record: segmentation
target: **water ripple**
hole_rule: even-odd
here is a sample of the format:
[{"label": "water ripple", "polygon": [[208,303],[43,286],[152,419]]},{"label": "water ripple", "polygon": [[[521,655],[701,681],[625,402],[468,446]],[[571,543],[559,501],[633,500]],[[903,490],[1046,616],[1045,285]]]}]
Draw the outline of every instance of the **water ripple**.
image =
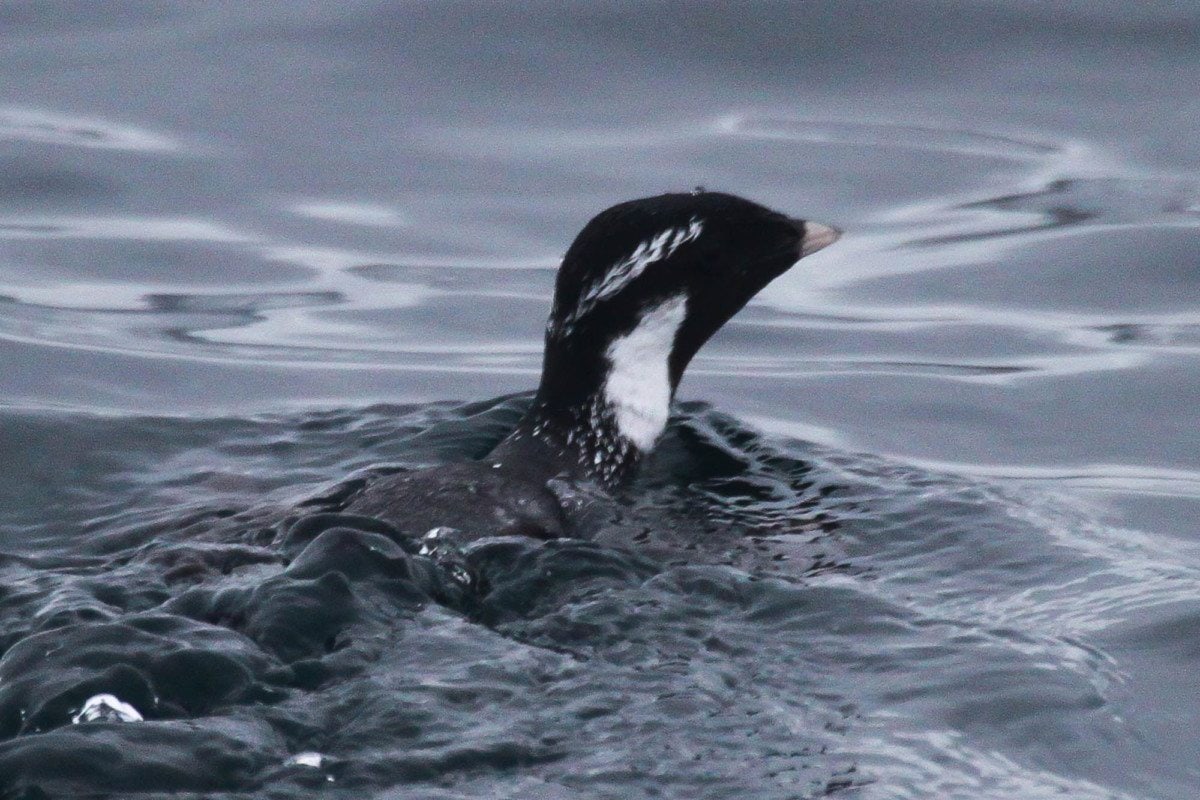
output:
[{"label": "water ripple", "polygon": [[44,109],[9,106],[2,106],[0,110],[0,139],[76,147],[131,151],[141,153],[178,155],[190,151],[182,141],[168,135],[140,127],[118,123],[93,117],[77,116]]}]

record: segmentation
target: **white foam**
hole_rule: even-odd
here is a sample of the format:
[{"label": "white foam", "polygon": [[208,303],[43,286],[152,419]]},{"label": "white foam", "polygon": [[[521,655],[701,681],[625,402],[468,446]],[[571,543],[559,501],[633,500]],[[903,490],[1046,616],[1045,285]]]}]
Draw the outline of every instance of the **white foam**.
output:
[{"label": "white foam", "polygon": [[287,763],[314,768],[320,768],[326,759],[321,753],[309,751],[297,754],[288,759]]},{"label": "white foam", "polygon": [[635,329],[612,342],[606,352],[611,368],[603,389],[605,399],[613,410],[620,434],[644,452],[649,450],[664,428],[668,417],[671,394],[668,365],[676,334],[686,315],[686,295],[678,295],[646,312]]}]

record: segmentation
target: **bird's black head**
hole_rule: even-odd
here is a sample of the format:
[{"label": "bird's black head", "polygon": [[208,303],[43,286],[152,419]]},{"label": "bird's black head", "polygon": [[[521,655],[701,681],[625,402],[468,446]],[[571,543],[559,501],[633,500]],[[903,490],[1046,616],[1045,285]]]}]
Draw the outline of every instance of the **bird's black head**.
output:
[{"label": "bird's black head", "polygon": [[828,226],[791,218],[753,202],[723,193],[697,192],[664,195],[621,203],[602,212],[586,225],[569,248],[558,273],[553,308],[547,325],[543,372],[533,415],[544,425],[578,426],[580,418],[593,427],[611,426],[594,437],[604,446],[606,436],[615,436],[623,450],[647,453],[665,423],[669,403],[688,363],[707,339],[764,287],[803,257],[835,241],[839,232]]}]

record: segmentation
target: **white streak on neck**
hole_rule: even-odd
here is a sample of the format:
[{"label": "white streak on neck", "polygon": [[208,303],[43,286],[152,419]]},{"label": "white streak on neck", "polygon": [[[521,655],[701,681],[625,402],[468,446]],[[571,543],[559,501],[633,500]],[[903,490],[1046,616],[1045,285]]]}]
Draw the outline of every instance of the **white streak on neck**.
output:
[{"label": "white streak on neck", "polygon": [[675,336],[686,315],[686,296],[681,294],[647,310],[635,328],[627,334],[613,341],[608,348],[607,357],[611,367],[603,388],[604,398],[613,410],[619,433],[644,452],[650,450],[666,424],[671,396],[668,362],[674,344]]},{"label": "white streak on neck", "polygon": [[566,320],[568,324],[584,316],[599,302],[618,293],[639,276],[652,264],[670,258],[681,245],[698,239],[703,230],[703,221],[693,216],[686,227],[669,228],[640,243],[631,254],[615,264],[595,283],[583,292],[575,308]]}]

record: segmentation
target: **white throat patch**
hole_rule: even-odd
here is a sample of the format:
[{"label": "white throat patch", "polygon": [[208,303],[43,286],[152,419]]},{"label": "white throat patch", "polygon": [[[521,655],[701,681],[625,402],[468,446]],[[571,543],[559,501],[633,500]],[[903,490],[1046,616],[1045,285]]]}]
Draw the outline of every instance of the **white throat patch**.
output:
[{"label": "white throat patch", "polygon": [[604,397],[613,410],[619,433],[643,451],[648,451],[664,428],[668,417],[671,394],[668,365],[676,334],[686,315],[686,296],[680,294],[647,311],[633,330],[610,344],[606,354],[611,367],[603,389]]}]

